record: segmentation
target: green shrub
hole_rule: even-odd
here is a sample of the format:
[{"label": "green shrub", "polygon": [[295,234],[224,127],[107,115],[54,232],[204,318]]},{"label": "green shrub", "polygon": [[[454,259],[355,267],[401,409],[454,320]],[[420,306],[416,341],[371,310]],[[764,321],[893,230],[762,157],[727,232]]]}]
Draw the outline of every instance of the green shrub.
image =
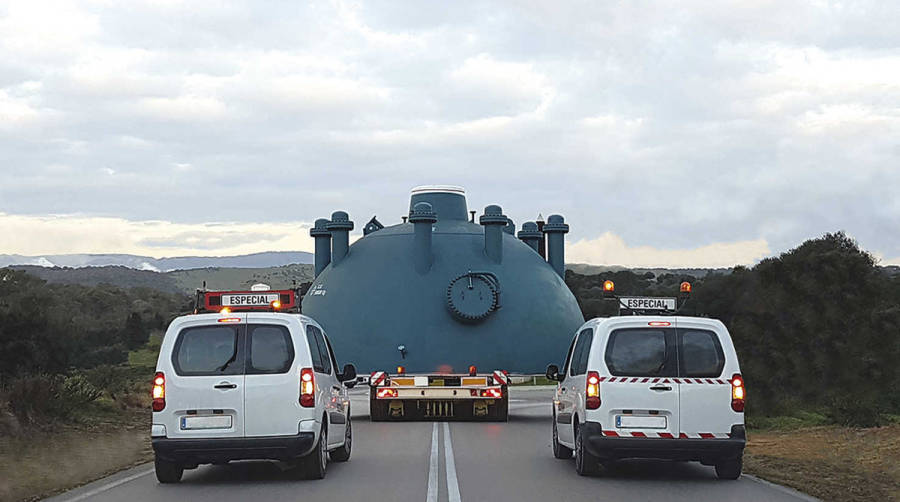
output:
[{"label": "green shrub", "polygon": [[882,425],[884,409],[875,395],[861,394],[843,394],[832,399],[826,414],[835,424],[853,427],[872,427]]}]

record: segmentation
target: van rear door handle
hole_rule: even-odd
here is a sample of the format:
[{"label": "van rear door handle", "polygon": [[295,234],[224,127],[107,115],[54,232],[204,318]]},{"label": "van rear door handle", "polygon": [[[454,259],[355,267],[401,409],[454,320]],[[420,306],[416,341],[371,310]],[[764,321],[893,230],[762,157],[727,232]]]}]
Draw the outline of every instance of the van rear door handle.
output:
[{"label": "van rear door handle", "polygon": [[226,383],[223,382],[214,386],[214,388],[219,389],[233,389],[237,387],[237,385],[236,384],[232,384]]},{"label": "van rear door handle", "polygon": [[671,391],[673,387],[669,386],[653,386],[649,388],[651,389],[649,390],[660,391]]}]

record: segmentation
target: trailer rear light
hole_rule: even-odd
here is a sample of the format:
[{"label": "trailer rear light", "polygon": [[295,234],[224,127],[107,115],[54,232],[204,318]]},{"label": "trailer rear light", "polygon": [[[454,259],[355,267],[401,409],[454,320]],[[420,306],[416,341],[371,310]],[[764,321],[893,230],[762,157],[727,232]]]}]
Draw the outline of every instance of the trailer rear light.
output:
[{"label": "trailer rear light", "polygon": [[600,383],[599,373],[595,371],[591,371],[587,373],[586,382],[586,399],[585,404],[587,409],[598,409],[601,404],[599,383]]},{"label": "trailer rear light", "polygon": [[398,397],[398,392],[396,389],[385,387],[381,387],[383,388],[378,389],[377,394],[376,393],[377,398],[394,398]]},{"label": "trailer rear light", "polygon": [[502,398],[503,394],[502,393],[502,389],[498,388],[489,388],[480,390],[480,397],[498,398]]},{"label": "trailer rear light", "polygon": [[405,367],[403,366],[398,366],[397,369],[397,374],[401,374],[399,375],[405,374]]},{"label": "trailer rear light", "polygon": [[477,369],[475,365],[471,365],[470,367],[469,365],[469,376],[476,376],[477,372]]},{"label": "trailer rear light", "polygon": [[315,407],[315,380],[314,373],[312,368],[302,368],[300,378],[300,398],[299,402],[302,407]]},{"label": "trailer rear light", "polygon": [[166,404],[165,399],[165,377],[163,372],[157,372],[153,380],[153,384],[151,393],[152,395],[152,411],[157,412],[164,410]]},{"label": "trailer rear light", "polygon": [[734,374],[731,380],[732,390],[732,397],[731,406],[734,411],[739,412],[743,412],[745,407],[745,390],[743,378],[740,374]]}]

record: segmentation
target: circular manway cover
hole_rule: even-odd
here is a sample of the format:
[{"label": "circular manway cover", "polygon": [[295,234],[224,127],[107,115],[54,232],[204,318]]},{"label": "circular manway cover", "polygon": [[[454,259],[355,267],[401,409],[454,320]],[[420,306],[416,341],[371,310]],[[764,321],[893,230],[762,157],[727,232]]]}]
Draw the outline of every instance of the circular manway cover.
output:
[{"label": "circular manway cover", "polygon": [[498,292],[495,286],[487,279],[477,274],[465,274],[451,281],[447,291],[447,305],[452,314],[463,321],[475,322],[482,320],[492,313],[496,308],[498,300]]}]

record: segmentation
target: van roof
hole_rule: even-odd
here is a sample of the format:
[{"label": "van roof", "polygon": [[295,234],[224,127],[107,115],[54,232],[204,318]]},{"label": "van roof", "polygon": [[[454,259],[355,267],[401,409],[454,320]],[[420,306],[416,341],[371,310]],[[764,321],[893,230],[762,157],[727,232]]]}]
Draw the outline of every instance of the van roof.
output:
[{"label": "van roof", "polygon": [[626,316],[600,317],[591,319],[585,324],[591,324],[599,326],[612,326],[627,325],[632,326],[636,324],[655,322],[668,322],[676,325],[680,323],[697,325],[697,324],[717,327],[724,326],[720,320],[712,318],[687,316],[655,315],[635,315],[633,316]]},{"label": "van roof", "polygon": [[207,321],[211,323],[218,323],[220,319],[227,318],[239,318],[242,322],[246,321],[246,316],[251,315],[255,318],[263,317],[266,318],[289,320],[299,319],[303,323],[309,323],[318,326],[318,323],[310,317],[296,313],[245,311],[233,312],[228,314],[212,313],[187,314],[175,318],[172,323]]}]

